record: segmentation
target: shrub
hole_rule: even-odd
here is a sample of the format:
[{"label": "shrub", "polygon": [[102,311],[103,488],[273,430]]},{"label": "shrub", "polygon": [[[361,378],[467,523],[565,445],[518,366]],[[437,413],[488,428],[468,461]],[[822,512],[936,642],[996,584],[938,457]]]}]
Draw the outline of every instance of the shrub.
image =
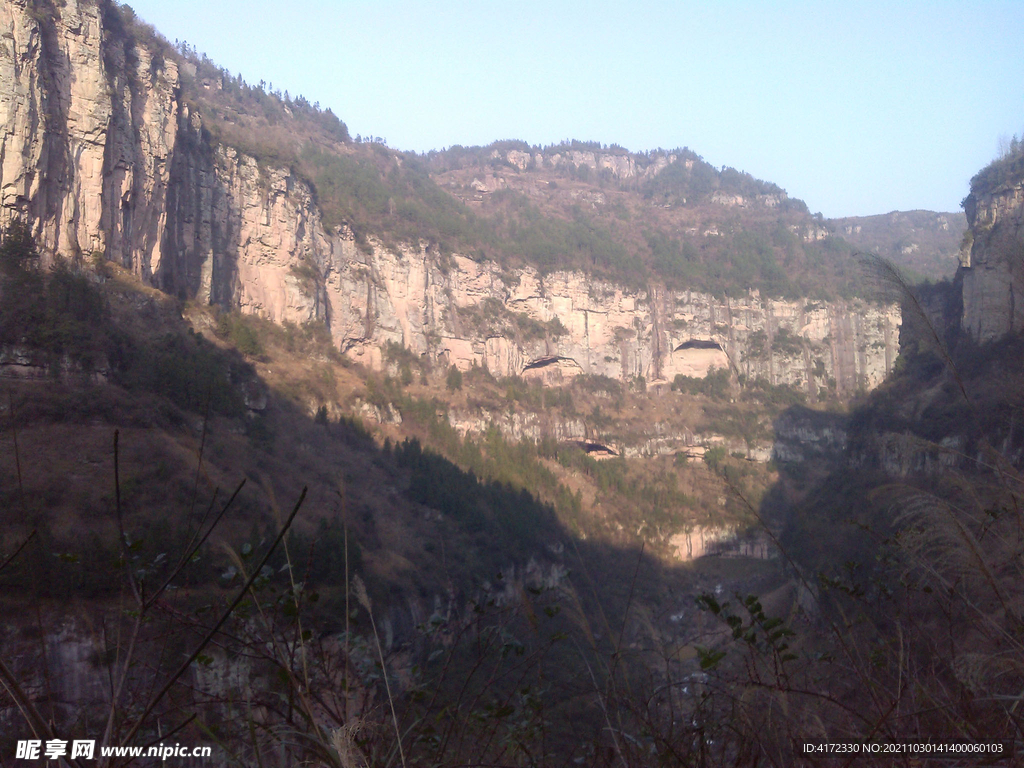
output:
[{"label": "shrub", "polygon": [[453,365],[449,369],[446,379],[446,388],[450,391],[462,390],[463,380],[463,376],[457,367]]},{"label": "shrub", "polygon": [[216,332],[219,337],[230,341],[238,351],[247,356],[257,358],[264,354],[264,346],[256,326],[257,318],[250,318],[236,311],[218,313]]},{"label": "shrub", "polygon": [[716,400],[727,399],[730,393],[731,385],[731,376],[729,370],[725,368],[711,368],[703,379],[677,374],[671,385],[671,390],[694,395],[703,395]]},{"label": "shrub", "polygon": [[704,454],[703,459],[706,464],[713,469],[719,467],[727,454],[726,448],[723,446],[715,446],[707,449]]}]

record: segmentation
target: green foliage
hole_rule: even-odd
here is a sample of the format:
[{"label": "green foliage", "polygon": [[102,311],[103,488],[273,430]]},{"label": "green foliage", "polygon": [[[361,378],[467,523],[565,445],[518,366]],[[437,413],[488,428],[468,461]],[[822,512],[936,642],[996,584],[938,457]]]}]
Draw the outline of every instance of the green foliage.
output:
[{"label": "green foliage", "polygon": [[567,388],[546,388],[538,381],[528,382],[520,377],[509,377],[501,380],[497,383],[504,389],[505,400],[510,404],[519,404],[529,410],[536,411],[551,408],[558,408],[568,414],[575,413],[574,402],[571,391]]},{"label": "green foliage", "polygon": [[420,365],[421,358],[402,344],[392,341],[387,341],[384,346],[383,351],[384,358],[387,362],[402,365]]},{"label": "green foliage", "polygon": [[414,380],[413,369],[419,370],[421,380],[425,380],[426,373],[430,370],[429,360],[425,356],[421,357],[397,342],[387,341],[384,347],[384,359],[398,368],[398,380],[402,386],[410,386]]},{"label": "green foliage", "polygon": [[498,255],[524,260],[535,265],[543,272],[559,269],[583,269],[612,275],[631,284],[644,279],[645,272],[642,262],[630,258],[627,251],[604,224],[584,214],[581,208],[575,208],[569,221],[544,215],[525,195],[507,189],[492,194],[494,202],[501,205],[504,216],[497,228]]},{"label": "green foliage", "polygon": [[244,315],[237,311],[230,312],[220,312],[217,317],[216,333],[219,337],[230,341],[238,351],[247,356],[257,358],[264,354],[265,349],[260,337],[259,320],[251,316]]},{"label": "green foliage", "polygon": [[567,331],[556,316],[548,321],[535,320],[525,313],[518,313],[510,311],[501,300],[493,297],[487,297],[479,304],[469,307],[461,307],[457,309],[460,321],[466,323],[481,335],[509,334],[525,342],[535,341],[547,338],[555,338],[565,335]]},{"label": "green foliage", "polygon": [[703,460],[707,465],[713,469],[717,469],[721,465],[727,454],[725,446],[714,446],[707,449],[703,456]]},{"label": "green foliage", "polygon": [[713,368],[701,379],[680,374],[676,375],[671,385],[672,390],[694,395],[703,395],[715,400],[723,400],[729,397],[731,389],[731,374],[727,368]]},{"label": "green foliage", "polygon": [[214,412],[232,416],[242,415],[245,410],[240,390],[231,382],[244,380],[250,373],[243,364],[230,362],[223,353],[197,334],[182,335],[171,333],[148,343],[139,343],[127,336],[119,336],[111,360],[115,368],[115,381],[127,389],[149,391],[166,397],[180,407],[194,412],[205,413],[208,404]]},{"label": "green foliage", "polygon": [[245,315],[244,322],[252,327],[259,344],[263,345],[264,341],[279,344],[291,353],[299,353],[310,357],[323,358],[345,365],[347,360],[339,351],[325,323],[315,320],[298,325],[288,321],[279,325],[263,318],[251,315]]},{"label": "green foliage", "polygon": [[544,393],[540,382],[528,382],[517,376],[500,379],[499,384],[505,390],[505,398],[508,403],[514,403],[522,405],[530,410],[540,410],[543,406]]},{"label": "green foliage", "polygon": [[14,219],[9,223],[0,236],[0,267],[5,277],[19,277],[38,269],[39,255],[38,249],[28,224],[20,219]]},{"label": "green foliage", "polygon": [[[553,503],[561,519],[576,519],[581,511],[581,500],[562,486],[554,475],[539,459],[542,454],[538,447],[528,442],[508,443],[496,429],[490,429],[479,442],[469,437],[462,439],[443,413],[443,406],[440,402],[410,397],[387,380],[375,388],[371,399],[375,404],[394,403],[407,423],[418,426],[425,430],[427,445],[475,477],[540,494]],[[543,399],[540,388],[532,389]]]},{"label": "green foliage", "polygon": [[659,274],[680,283],[699,280],[703,269],[698,250],[691,240],[681,241],[657,230],[644,232],[645,240],[650,251],[653,270]]},{"label": "green foliage", "polygon": [[570,390],[566,388],[543,389],[543,407],[546,409],[553,408],[557,408],[567,415],[575,413],[574,401]]},{"label": "green foliage", "polygon": [[[743,643],[745,652],[768,657],[776,666],[777,671],[799,657],[790,650],[791,640],[796,634],[781,618],[767,616],[757,595],[742,596],[736,592],[735,597],[740,607],[739,611],[733,610],[729,602],[719,603],[713,594],[704,593],[696,598],[697,607],[724,622],[731,631],[732,641]],[[728,654],[726,650],[701,649],[699,653],[701,669],[706,670],[714,669]]]},{"label": "green foliage", "polygon": [[409,494],[414,500],[450,516],[471,533],[487,532],[499,549],[508,556],[527,557],[549,535],[555,532],[555,517],[552,509],[540,503],[524,489],[517,490],[499,481],[480,482],[474,473],[464,471],[448,460],[430,451],[424,451],[417,440],[406,440],[394,449],[395,462],[411,471]]},{"label": "green foliage", "polygon": [[767,424],[762,422],[760,409],[742,408],[714,405],[705,406],[705,428],[709,431],[726,436],[743,438],[749,448],[760,440],[768,439],[770,435]]},{"label": "green foliage", "polygon": [[674,473],[663,473],[651,478],[641,478],[630,473],[628,463],[622,457],[597,461],[576,445],[570,444],[559,444],[550,437],[540,442],[536,449],[539,456],[554,459],[565,468],[573,470],[590,477],[601,493],[613,493],[628,499],[637,506],[645,525],[660,526],[668,529],[680,522],[679,512],[695,507],[695,500],[677,488],[678,479]]},{"label": "green foliage", "polygon": [[792,357],[802,353],[804,346],[804,340],[799,336],[792,333],[785,327],[779,327],[776,332],[773,339],[772,346],[773,350],[777,351],[784,355]]},{"label": "green foliage", "polygon": [[444,253],[450,253],[462,241],[472,242],[487,238],[486,229],[466,206],[439,188],[430,177],[422,161],[415,154],[405,154],[399,166],[393,154],[384,150],[343,155],[308,145],[299,154],[299,169],[314,184],[325,224],[333,228],[346,223],[361,240],[370,233],[386,240],[414,243],[424,240],[437,246]]},{"label": "green foliage", "polygon": [[109,364],[112,381],[128,389],[146,391],[165,396],[181,408],[204,413],[208,404],[217,413],[236,415],[244,411],[241,395],[233,382],[243,380],[250,372],[195,334],[169,333],[158,339],[143,342],[113,326],[104,295],[84,274],[76,273],[63,261],[47,274],[39,270],[37,249],[25,225],[16,223],[7,228],[0,239],[0,276],[5,300],[0,303],[0,344],[23,346],[31,353],[43,354],[56,374],[65,357],[81,365],[85,372],[95,366]]},{"label": "green foliage", "polygon": [[245,433],[252,446],[269,454],[273,454],[276,438],[276,434],[265,415],[258,415],[245,421]]},{"label": "green foliage", "polygon": [[462,372],[454,365],[449,368],[446,378],[446,388],[450,391],[462,390],[463,380]]},{"label": "green foliage", "polygon": [[743,395],[745,399],[754,400],[766,406],[773,412],[798,405],[805,405],[807,398],[806,393],[787,384],[771,385],[764,377],[759,377],[752,382],[749,382],[744,388]]},{"label": "green foliage", "polygon": [[623,395],[623,385],[619,381],[607,376],[596,374],[579,374],[574,381],[573,386],[587,392],[600,392],[615,397]]},{"label": "green foliage", "polygon": [[[680,160],[666,167],[643,185],[642,192],[646,198],[656,200],[662,204],[673,205],[692,205],[710,198],[718,185],[718,174],[712,166],[688,150],[684,150]],[[687,160],[692,161],[691,167],[687,169]]]},{"label": "green foliage", "polygon": [[65,356],[87,367],[100,360],[108,344],[109,314],[103,297],[84,275],[73,272],[65,263],[61,262],[46,275],[39,269],[39,255],[27,225],[14,221],[0,236],[0,282],[4,298],[0,305],[0,344],[21,346],[46,356],[53,367]]},{"label": "green foliage", "polygon": [[1015,136],[1007,140],[998,157],[971,179],[971,194],[975,195],[993,191],[1006,184],[1017,181],[1024,176],[1024,136]]}]

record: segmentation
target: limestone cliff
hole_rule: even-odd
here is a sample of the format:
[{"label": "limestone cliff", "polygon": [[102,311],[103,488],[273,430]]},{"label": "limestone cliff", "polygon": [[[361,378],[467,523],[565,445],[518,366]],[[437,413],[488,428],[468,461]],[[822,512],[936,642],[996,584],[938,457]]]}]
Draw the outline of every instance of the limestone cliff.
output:
[{"label": "limestone cliff", "polygon": [[[458,256],[443,258],[428,245],[398,247],[371,240],[372,249],[358,248],[350,230],[324,227],[313,189],[290,170],[271,166],[213,139],[199,111],[181,95],[188,66],[155,40],[144,43],[124,30],[122,17],[104,2],[73,0],[49,6],[39,0],[5,0],[0,9],[0,199],[2,218],[28,216],[48,253],[72,257],[102,253],[168,293],[282,321],[327,323],[340,350],[373,367],[381,367],[381,347],[389,341],[461,368],[482,365],[496,375],[539,374],[545,358],[558,360],[546,373],[565,378],[580,372],[627,380],[643,376],[648,383],[669,382],[677,374],[703,376],[711,367],[728,367],[745,376],[806,388],[833,387],[841,393],[877,385],[892,366],[898,350],[899,310],[859,301],[829,303],[773,300],[753,292],[736,299],[719,299],[703,293],[670,291],[656,284],[632,288],[598,280],[581,272],[506,271],[495,264]],[[657,172],[675,158],[662,157],[642,171],[627,156],[580,153],[540,161],[582,164],[626,178]],[[510,154],[508,161],[525,165],[537,159]]]},{"label": "limestone cliff", "polygon": [[978,341],[991,341],[1009,332],[1024,330],[1024,208],[1024,155],[998,160],[972,179],[971,192],[964,202],[969,228],[961,255],[961,269],[963,305],[962,328]]},{"label": "limestone cliff", "polygon": [[[762,377],[771,383],[805,387],[835,386],[844,392],[877,386],[890,369],[898,352],[899,309],[855,300],[839,303],[772,300],[752,292],[738,299],[719,299],[702,293],[669,291],[656,285],[633,290],[574,272],[539,273],[529,268],[507,273],[495,265],[456,256],[447,268],[425,252],[375,250],[375,256],[366,256],[341,241],[344,258],[334,260],[328,272],[325,292],[335,339],[349,355],[376,368],[381,364],[381,346],[389,340],[464,369],[480,364],[496,376],[527,374],[543,359],[558,357],[556,367],[623,380],[644,376],[648,383],[669,382],[678,374],[701,377],[712,367],[729,368],[751,380]],[[533,338],[522,332],[522,315],[536,322]],[[488,316],[473,310],[491,301],[497,309]]]},{"label": "limestone cliff", "polygon": [[106,3],[75,0],[52,6],[33,0],[6,0],[0,7],[0,192],[3,219],[22,214],[32,222],[46,251],[70,257],[100,253],[170,293],[261,313],[278,320],[307,320],[324,316],[317,291],[302,268],[308,258],[330,253],[309,188],[286,171],[262,167],[252,158],[212,142],[199,114],[192,113],[181,94],[179,64],[171,51],[140,43],[123,29],[120,15]]}]

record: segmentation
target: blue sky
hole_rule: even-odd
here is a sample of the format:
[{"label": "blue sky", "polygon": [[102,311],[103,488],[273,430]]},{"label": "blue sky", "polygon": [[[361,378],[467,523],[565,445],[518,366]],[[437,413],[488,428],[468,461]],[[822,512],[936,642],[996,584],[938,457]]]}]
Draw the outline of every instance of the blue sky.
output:
[{"label": "blue sky", "polygon": [[776,183],[826,216],[861,215],[911,209],[958,210],[971,176],[995,156],[999,137],[1024,133],[1024,4],[1018,2],[902,3],[600,2],[327,2],[323,0],[134,0],[132,8],[170,40],[183,39],[249,82],[265,81],[333,109],[353,133],[384,137],[392,148],[417,151],[515,138],[546,145],[570,138],[616,143],[634,151],[687,146],[716,166],[729,165]]}]

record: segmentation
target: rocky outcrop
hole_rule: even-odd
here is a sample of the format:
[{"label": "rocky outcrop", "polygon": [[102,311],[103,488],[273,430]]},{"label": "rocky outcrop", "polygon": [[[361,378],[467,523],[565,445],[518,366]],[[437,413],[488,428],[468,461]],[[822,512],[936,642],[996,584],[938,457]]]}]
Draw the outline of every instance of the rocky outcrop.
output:
[{"label": "rocky outcrop", "polygon": [[[180,84],[189,65],[134,41],[118,24],[119,15],[103,2],[68,0],[46,16],[30,10],[26,0],[7,0],[0,13],[0,218],[27,215],[49,253],[70,257],[100,253],[169,293],[283,321],[327,323],[340,350],[373,368],[382,366],[381,347],[389,341],[463,369],[480,364],[496,375],[520,375],[544,357],[562,359],[549,373],[563,380],[578,373],[668,383],[676,375],[703,376],[713,367],[728,367],[745,377],[804,388],[813,394],[823,387],[845,392],[876,386],[890,369],[898,351],[899,310],[856,301],[825,304],[767,299],[754,292],[732,300],[652,285],[636,289],[605,282],[579,272],[511,271],[458,256],[446,260],[423,245],[396,248],[372,241],[372,255],[357,247],[352,232],[325,229],[311,188],[288,170],[267,166],[237,150],[214,142],[197,112],[183,101]],[[641,169],[629,155],[572,150],[551,157],[509,153],[507,160],[520,169],[536,162],[580,164],[624,178],[657,173],[678,158],[660,153]],[[473,309],[489,301],[501,310],[483,325]],[[704,350],[685,346],[696,338],[718,346]]]},{"label": "rocky outcrop", "polygon": [[[522,375],[535,360],[563,358],[557,367],[625,381],[642,377],[649,383],[670,382],[678,374],[701,377],[714,367],[733,369],[736,374],[813,391],[831,386],[845,393],[878,385],[890,369],[898,353],[899,308],[854,300],[836,303],[773,300],[752,292],[737,299],[720,299],[704,293],[669,291],[657,285],[633,290],[577,272],[556,272],[543,275],[530,268],[508,272],[498,266],[455,256],[454,267],[446,269],[426,251],[389,252],[377,247],[372,258],[341,243],[346,256],[328,264],[326,290],[332,332],[343,352],[373,367],[381,367],[381,346],[388,340],[466,370],[478,364],[497,376]],[[512,321],[475,328],[459,314],[489,300],[497,301],[510,318],[522,314],[542,325],[557,321],[562,331],[525,338]]]},{"label": "rocky outcrop", "polygon": [[776,419],[773,430],[775,438],[773,453],[775,460],[783,462],[805,462],[811,460],[839,461],[846,451],[848,436],[844,415],[798,407],[792,407],[785,411]]},{"label": "rocky outcrop", "polygon": [[145,47],[126,46],[123,38],[104,28],[102,7],[93,3],[68,0],[53,15],[28,6],[27,0],[9,0],[0,7],[0,197],[5,218],[16,212],[30,216],[49,251],[74,254],[101,251],[113,260],[147,269],[159,262],[162,249],[160,236],[165,224],[169,162],[177,131],[180,106],[175,91],[179,77],[175,61],[157,56]]},{"label": "rocky outcrop", "polygon": [[696,378],[706,376],[709,370],[716,368],[729,368],[731,362],[728,355],[719,343],[711,340],[690,339],[677,346],[672,353],[672,359],[673,367],[678,374]]},{"label": "rocky outcrop", "polygon": [[[624,152],[595,151],[571,149],[566,151],[546,154],[536,153],[532,158],[528,153],[518,150],[511,150],[503,153],[496,149],[492,154],[492,158],[505,160],[508,164],[520,170],[526,170],[531,167],[549,167],[556,168],[563,165],[589,169],[596,172],[607,172],[613,177],[620,180],[652,178],[665,168],[677,161],[678,157],[675,153],[658,152],[649,163],[642,167],[638,165],[636,158]],[[687,168],[692,167],[693,160],[686,158]]]},{"label": "rocky outcrop", "polygon": [[524,379],[537,381],[549,386],[572,382],[575,377],[584,373],[580,365],[571,358],[556,356],[546,356],[530,362],[523,368],[522,375]]},{"label": "rocky outcrop", "polygon": [[255,160],[232,149],[213,145],[199,115],[190,112],[181,95],[179,66],[174,57],[137,43],[120,26],[120,17],[107,3],[69,0],[42,14],[25,0],[9,0],[0,7],[0,216],[6,221],[15,215],[28,217],[47,253],[73,257],[98,253],[127,267],[148,282],[181,297],[212,301],[277,319],[305,320],[324,317],[318,291],[311,283],[307,261],[330,252],[310,190],[287,171],[259,167]]},{"label": "rocky outcrop", "polygon": [[[961,327],[977,341],[991,341],[1008,333],[1024,329],[1024,167],[996,176],[991,182],[995,167],[988,169],[973,180],[971,193],[964,202],[969,227],[961,257],[959,275],[962,280],[963,311]],[[1004,161],[1010,171],[1014,170],[1010,161]]]}]

